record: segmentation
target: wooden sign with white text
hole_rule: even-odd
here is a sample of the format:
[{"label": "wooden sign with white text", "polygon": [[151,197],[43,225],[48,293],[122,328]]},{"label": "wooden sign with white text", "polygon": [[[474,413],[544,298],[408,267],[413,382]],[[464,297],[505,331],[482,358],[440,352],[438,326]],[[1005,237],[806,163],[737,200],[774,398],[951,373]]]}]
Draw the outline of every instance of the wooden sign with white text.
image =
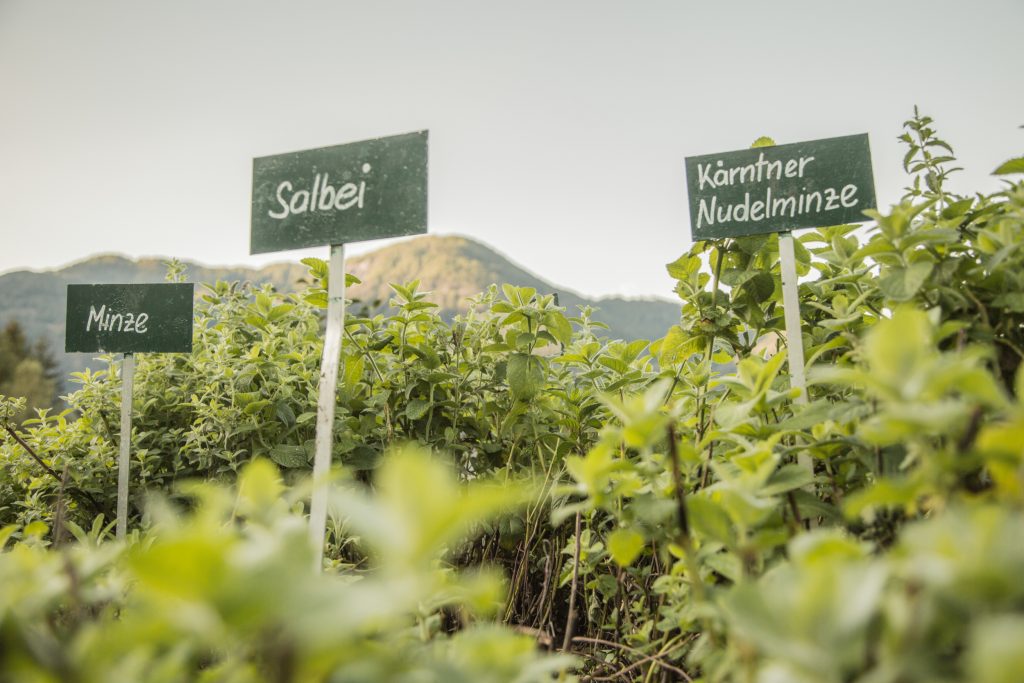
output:
[{"label": "wooden sign with white text", "polygon": [[863,134],[735,151],[685,158],[692,240],[715,239],[865,221],[864,210],[875,208],[875,194],[868,137]]},{"label": "wooden sign with white text", "polygon": [[427,229],[427,131],[422,131],[335,146],[258,158],[253,163],[251,234],[250,252],[254,254],[425,233]]},{"label": "wooden sign with white text", "polygon": [[190,283],[122,284],[67,285],[66,334],[65,352],[137,353],[148,352],[191,352],[193,335],[193,301],[194,285]]}]

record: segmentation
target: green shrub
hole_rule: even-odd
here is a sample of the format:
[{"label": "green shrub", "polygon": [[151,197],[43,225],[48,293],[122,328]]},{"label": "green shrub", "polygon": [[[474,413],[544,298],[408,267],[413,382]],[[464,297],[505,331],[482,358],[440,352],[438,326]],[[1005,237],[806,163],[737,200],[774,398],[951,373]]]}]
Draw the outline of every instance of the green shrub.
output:
[{"label": "green shrub", "polygon": [[[569,657],[540,657],[531,640],[487,620],[501,604],[503,584],[494,572],[457,570],[444,564],[445,551],[475,524],[521,501],[526,490],[480,483],[461,489],[442,464],[423,450],[409,449],[388,456],[378,473],[378,492],[371,496],[352,484],[337,491],[335,502],[359,538],[366,561],[336,574],[315,575],[305,521],[293,511],[295,493],[286,490],[275,468],[263,459],[244,466],[235,491],[207,483],[186,487],[195,507],[184,514],[168,501],[152,503],[146,532],[135,532],[127,545],[101,541],[98,528],[89,533],[73,525],[79,543],[56,551],[46,550],[40,528],[24,528],[21,541],[0,557],[0,679],[16,681],[76,680],[201,681],[542,681],[571,662]],[[445,631],[445,613],[460,621],[458,633],[449,637]]]},{"label": "green shrub", "polygon": [[[654,343],[606,340],[588,308],[574,318],[532,288],[495,287],[475,298],[471,312],[446,324],[416,282],[395,285],[390,315],[347,317],[335,426],[334,460],[352,481],[374,485],[391,512],[354,490],[337,499],[326,541],[328,578],[296,580],[294,599],[330,602],[336,589],[355,605],[393,591],[393,609],[369,637],[359,613],[332,623],[341,635],[330,646],[358,657],[295,649],[295,633],[321,623],[314,605],[283,632],[278,596],[222,553],[222,545],[267,563],[258,576],[298,576],[309,556],[301,541],[301,494],[312,451],[327,264],[308,258],[312,285],[295,296],[229,283],[212,284],[198,307],[195,353],[140,358],[134,407],[132,527],[146,530],[126,557],[103,559],[111,544],[46,553],[68,533],[102,539],[114,504],[118,385],[113,358],[110,370],[78,375],[68,414],[43,415],[0,445],[0,518],[17,544],[3,562],[37,562],[40,577],[66,572],[63,557],[85,556],[73,575],[96,576],[85,598],[54,577],[51,600],[20,595],[22,625],[45,623],[58,643],[74,643],[102,619],[116,633],[127,623],[143,634],[115,656],[153,677],[159,665],[211,675],[272,676],[288,662],[290,674],[374,680],[398,678],[417,668],[445,680],[492,674],[496,681],[539,675],[561,664],[535,658],[535,645],[581,654],[579,671],[603,679],[742,681],[1010,681],[1022,667],[1018,643],[1024,626],[1021,539],[1024,521],[1024,182],[991,194],[960,198],[945,189],[953,154],[927,117],[916,115],[904,125],[910,183],[903,201],[864,226],[844,225],[805,231],[795,239],[810,401],[798,404],[788,378],[776,237],[772,235],[699,243],[667,267],[682,301],[680,322]],[[147,632],[133,614],[162,625],[175,610],[151,599],[136,559],[162,547],[166,563],[214,562],[216,580],[180,565],[176,592],[198,591],[196,625],[176,623]],[[283,487],[249,512],[230,507],[223,489],[252,461],[258,474],[270,459],[282,468]],[[387,450],[410,441],[451,454],[459,486],[408,460],[405,471],[387,466]],[[509,514],[481,519],[468,492],[483,478],[513,492],[529,480],[531,493]],[[499,603],[492,575],[460,572],[485,563],[508,575],[506,599],[496,616],[536,641],[510,640],[507,631],[465,615]],[[193,511],[183,525],[140,514],[147,489]],[[265,635],[204,618],[236,609],[273,625]],[[180,493],[180,481],[210,479],[199,504]],[[50,642],[17,652],[61,650]]]}]

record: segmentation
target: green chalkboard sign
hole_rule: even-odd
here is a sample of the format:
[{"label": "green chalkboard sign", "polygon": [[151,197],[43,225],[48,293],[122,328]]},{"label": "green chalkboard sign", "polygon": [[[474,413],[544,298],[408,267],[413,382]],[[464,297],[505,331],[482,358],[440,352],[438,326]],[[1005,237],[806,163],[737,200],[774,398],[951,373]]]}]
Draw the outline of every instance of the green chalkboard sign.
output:
[{"label": "green chalkboard sign", "polygon": [[166,284],[127,284],[67,285],[66,352],[133,353],[138,352],[191,352],[192,346],[194,284],[190,283],[170,283]]},{"label": "green chalkboard sign", "polygon": [[868,135],[856,135],[691,157],[685,159],[692,237],[695,241],[865,221],[864,209],[875,208],[875,194]]},{"label": "green chalkboard sign", "polygon": [[329,147],[257,158],[253,162],[251,233],[250,250],[253,254],[390,237],[420,234],[427,232],[427,191],[428,133],[423,131]]}]

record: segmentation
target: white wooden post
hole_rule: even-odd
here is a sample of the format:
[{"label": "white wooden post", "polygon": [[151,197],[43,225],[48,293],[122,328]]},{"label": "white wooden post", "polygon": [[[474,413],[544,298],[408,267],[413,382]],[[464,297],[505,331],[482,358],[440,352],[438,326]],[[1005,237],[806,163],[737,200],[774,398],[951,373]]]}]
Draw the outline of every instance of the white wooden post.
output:
[{"label": "white wooden post", "polygon": [[128,509],[129,472],[130,460],[130,447],[132,427],[132,404],[134,369],[134,355],[130,353],[124,353],[121,373],[122,389],[120,449],[118,464],[118,478],[116,538],[122,540],[126,537]]},{"label": "white wooden post", "polygon": [[788,360],[792,386],[800,389],[800,395],[795,398],[796,403],[807,403],[804,367],[804,353],[802,338],[799,299],[794,247],[792,234],[787,232],[778,234],[785,323],[787,338]]},{"label": "white wooden post", "polygon": [[[804,351],[802,339],[801,321],[794,247],[792,233],[786,232],[778,235],[783,302],[791,386],[799,389],[800,393],[793,401],[797,404],[804,404],[808,403],[806,384]],[[813,472],[813,464],[809,455],[801,452],[798,456],[798,464]]]},{"label": "white wooden post", "polygon": [[316,440],[313,474],[313,485],[309,526],[310,540],[315,550],[314,568],[317,573],[322,569],[324,541],[326,530],[327,503],[330,466],[332,457],[333,428],[336,399],[336,389],[344,324],[345,271],[344,244],[331,245],[328,276],[328,304],[325,336],[319,381]]}]

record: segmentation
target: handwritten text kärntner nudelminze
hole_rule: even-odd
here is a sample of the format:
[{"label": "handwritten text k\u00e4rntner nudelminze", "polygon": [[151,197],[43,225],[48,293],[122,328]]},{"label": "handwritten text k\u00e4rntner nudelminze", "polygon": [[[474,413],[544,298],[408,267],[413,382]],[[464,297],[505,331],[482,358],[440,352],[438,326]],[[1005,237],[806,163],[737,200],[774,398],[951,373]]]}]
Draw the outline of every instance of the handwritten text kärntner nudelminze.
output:
[{"label": "handwritten text k\u00e4rntner nudelminze", "polygon": [[799,156],[786,160],[768,161],[763,151],[754,162],[728,167],[721,158],[715,162],[697,163],[697,179],[700,192],[742,185],[750,185],[751,191],[745,192],[742,200],[720,203],[717,195],[700,198],[697,209],[696,228],[700,228],[726,222],[758,222],[780,217],[792,217],[843,208],[850,209],[858,205],[858,187],[850,182],[840,187],[831,187],[774,197],[770,181],[786,179],[803,178],[815,160],[814,156]]}]

